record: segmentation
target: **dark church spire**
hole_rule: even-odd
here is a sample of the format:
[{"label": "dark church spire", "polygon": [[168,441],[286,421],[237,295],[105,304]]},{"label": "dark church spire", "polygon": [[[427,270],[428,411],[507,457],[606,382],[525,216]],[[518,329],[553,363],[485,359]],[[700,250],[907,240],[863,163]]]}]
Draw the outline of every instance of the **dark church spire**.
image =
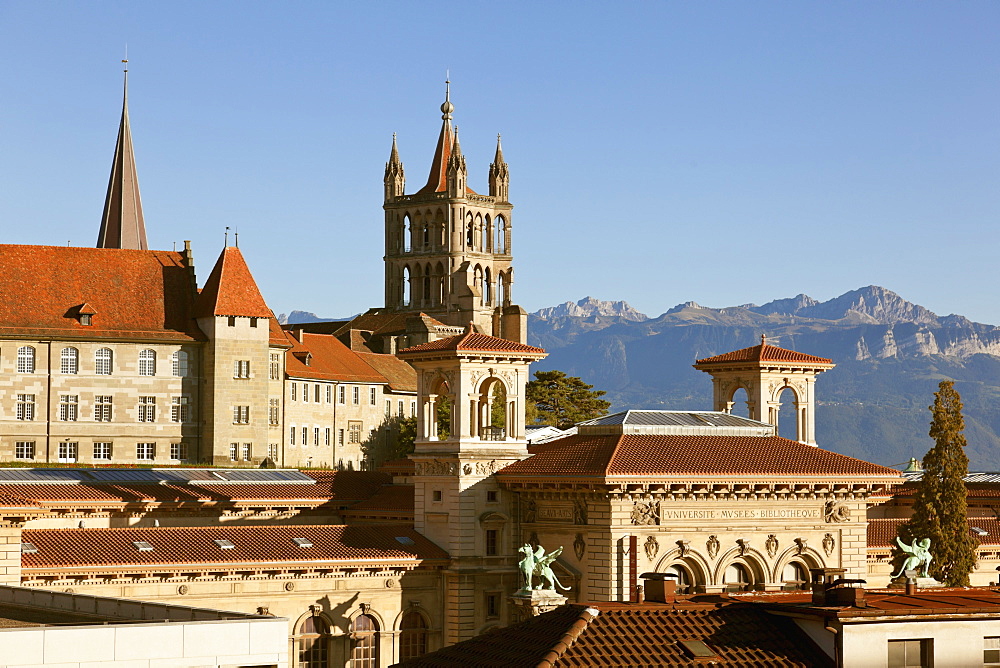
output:
[{"label": "dark church spire", "polygon": [[97,246],[99,248],[148,249],[129,122],[127,96],[127,60],[122,60],[126,64],[122,115]]}]

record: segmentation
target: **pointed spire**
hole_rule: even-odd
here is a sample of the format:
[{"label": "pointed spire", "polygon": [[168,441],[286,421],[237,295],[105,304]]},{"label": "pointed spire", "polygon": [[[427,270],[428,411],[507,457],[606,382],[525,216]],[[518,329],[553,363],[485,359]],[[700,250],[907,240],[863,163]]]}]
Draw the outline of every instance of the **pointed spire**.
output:
[{"label": "pointed spire", "polygon": [[500,201],[508,201],[509,183],[509,172],[507,163],[504,160],[501,143],[501,137],[499,133],[497,136],[497,147],[494,160],[489,169],[489,194],[495,197]]},{"label": "pointed spire", "polygon": [[127,60],[122,60],[126,64],[124,78],[123,109],[99,236],[97,248],[148,249],[131,135],[128,110],[127,89]]},{"label": "pointed spire", "polygon": [[272,313],[266,304],[240,250],[235,247],[225,247],[199,295],[195,308],[195,318],[216,316],[273,317]]},{"label": "pointed spire", "polygon": [[386,164],[384,179],[385,193],[385,201],[403,195],[405,190],[405,176],[402,162],[399,156],[396,139],[396,134],[393,133],[392,147],[389,160]]},{"label": "pointed spire", "polygon": [[453,137],[452,160],[463,157],[460,146],[458,130],[457,125],[454,129]]}]

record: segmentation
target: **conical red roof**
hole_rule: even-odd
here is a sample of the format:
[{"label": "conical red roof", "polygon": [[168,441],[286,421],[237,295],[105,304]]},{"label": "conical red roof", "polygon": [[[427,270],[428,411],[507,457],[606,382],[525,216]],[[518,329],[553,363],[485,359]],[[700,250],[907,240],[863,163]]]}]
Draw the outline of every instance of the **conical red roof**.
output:
[{"label": "conical red roof", "polygon": [[199,296],[194,317],[231,316],[270,318],[274,315],[265,302],[239,249],[235,247],[226,247],[219,258]]}]

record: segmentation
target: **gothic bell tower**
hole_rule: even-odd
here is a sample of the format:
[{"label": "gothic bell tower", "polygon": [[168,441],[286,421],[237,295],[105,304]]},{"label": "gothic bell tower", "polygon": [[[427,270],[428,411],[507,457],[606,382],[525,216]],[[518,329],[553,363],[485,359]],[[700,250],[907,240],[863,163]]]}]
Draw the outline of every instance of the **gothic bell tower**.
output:
[{"label": "gothic bell tower", "polygon": [[511,205],[508,200],[509,170],[498,139],[495,157],[489,169],[489,195],[478,194],[468,186],[468,171],[456,128],[452,123],[454,107],[450,100],[450,82],[446,82],[446,98],[441,108],[443,122],[427,183],[412,195],[405,194],[404,172],[394,136],[390,158],[386,165],[384,182],[385,240],[385,313],[425,313],[449,325],[464,326],[472,322],[477,332],[522,343],[527,339],[527,313],[512,301],[511,292],[513,282]]}]

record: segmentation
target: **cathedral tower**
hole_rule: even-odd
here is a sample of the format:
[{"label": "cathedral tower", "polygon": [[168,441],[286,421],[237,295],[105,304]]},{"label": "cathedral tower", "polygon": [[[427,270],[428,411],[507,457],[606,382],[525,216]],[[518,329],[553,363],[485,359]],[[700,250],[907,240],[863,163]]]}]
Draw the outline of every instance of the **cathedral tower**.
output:
[{"label": "cathedral tower", "polygon": [[513,283],[511,205],[508,200],[509,174],[498,139],[496,157],[489,171],[489,195],[480,195],[467,186],[468,169],[452,119],[454,107],[450,100],[450,87],[441,108],[443,122],[427,183],[413,194],[406,195],[403,165],[398,153],[395,136],[385,172],[385,311],[392,313],[425,313],[449,325],[464,326],[472,322],[479,333],[524,343],[527,337],[526,312],[512,301],[511,288]]}]

